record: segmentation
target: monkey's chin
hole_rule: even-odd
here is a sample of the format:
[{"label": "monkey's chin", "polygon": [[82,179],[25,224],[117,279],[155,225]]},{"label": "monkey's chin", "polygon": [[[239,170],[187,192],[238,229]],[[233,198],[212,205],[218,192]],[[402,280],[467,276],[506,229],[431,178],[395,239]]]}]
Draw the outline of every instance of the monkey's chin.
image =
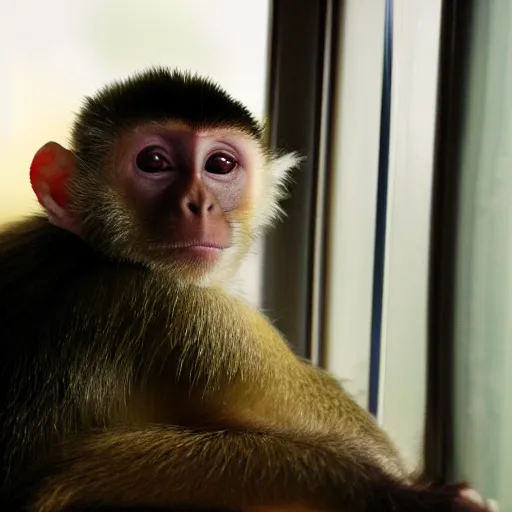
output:
[{"label": "monkey's chin", "polygon": [[153,266],[161,269],[173,279],[183,283],[200,285],[209,281],[208,277],[220,261],[223,249],[217,247],[201,246],[198,245],[171,249],[159,254],[159,259],[153,260]]},{"label": "monkey's chin", "polygon": [[146,250],[144,255],[139,256],[135,255],[135,259],[163,275],[168,277],[174,282],[179,283],[192,284],[202,286],[209,285],[217,267],[222,266],[225,254],[230,246],[217,245],[213,243],[192,243],[192,244],[180,246],[162,245],[149,246],[149,251]]}]

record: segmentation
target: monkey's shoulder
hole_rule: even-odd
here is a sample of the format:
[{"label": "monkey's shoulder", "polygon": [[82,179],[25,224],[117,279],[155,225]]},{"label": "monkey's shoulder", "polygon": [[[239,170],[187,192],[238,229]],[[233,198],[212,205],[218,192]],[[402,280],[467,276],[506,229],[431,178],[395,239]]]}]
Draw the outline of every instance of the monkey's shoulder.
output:
[{"label": "monkey's shoulder", "polygon": [[33,279],[37,273],[55,275],[55,271],[64,275],[66,270],[71,271],[93,258],[93,251],[75,235],[51,225],[46,218],[39,216],[34,216],[24,220],[7,226],[0,233],[0,283],[26,276]]},{"label": "monkey's shoulder", "polygon": [[[17,324],[34,322],[39,325],[44,321],[52,321],[59,316],[64,317],[79,314],[81,310],[109,309],[109,301],[123,302],[123,297],[130,295],[144,301],[140,294],[133,293],[133,289],[145,281],[144,277],[145,271],[133,265],[112,261],[93,249],[78,237],[64,230],[52,226],[45,218],[34,216],[24,221],[8,226],[0,234],[0,311],[13,330],[17,330]],[[141,289],[151,289],[140,285]]]},{"label": "monkey's shoulder", "polygon": [[113,260],[93,248],[76,235],[54,226],[44,216],[33,216],[25,220],[7,226],[0,233],[0,291],[11,285],[17,287],[30,282],[32,289],[41,284],[50,290],[52,284],[57,288],[61,282],[66,288],[70,288],[83,278],[91,283],[97,280],[103,280],[110,276],[115,279],[116,276],[139,275],[147,280],[152,277],[146,269],[130,263]]}]

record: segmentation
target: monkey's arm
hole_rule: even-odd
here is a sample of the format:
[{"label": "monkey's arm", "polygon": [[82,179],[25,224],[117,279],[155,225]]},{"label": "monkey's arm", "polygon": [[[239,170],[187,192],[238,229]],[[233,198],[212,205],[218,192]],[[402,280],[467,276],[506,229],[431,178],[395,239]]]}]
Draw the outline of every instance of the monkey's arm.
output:
[{"label": "monkey's arm", "polygon": [[282,428],[296,429],[301,428],[313,433],[321,433],[358,436],[365,444],[365,450],[373,455],[383,468],[399,478],[407,478],[408,476],[397,451],[384,431],[380,429],[371,415],[357,404],[336,380],[326,372],[299,359],[293,354],[280,335],[270,324],[264,316],[253,310],[244,310],[244,305],[238,304],[242,310],[241,315],[249,322],[248,337],[252,332],[255,337],[253,343],[265,354],[261,359],[265,364],[248,366],[254,373],[251,378],[253,384],[236,388],[240,395],[235,406],[239,418],[245,415],[250,423],[258,425],[258,420],[264,420]]},{"label": "monkey's arm", "polygon": [[72,507],[98,506],[165,507],[187,506],[221,508],[235,510],[245,509],[306,507],[310,510],[357,512],[375,511],[434,512],[480,512],[484,510],[462,500],[456,488],[440,490],[412,488],[393,480],[366,458],[360,440],[354,438],[326,437],[312,440],[281,433],[237,431],[196,432],[169,427],[140,429],[111,429],[65,445],[58,454],[58,465],[51,464],[52,472],[38,484],[34,499],[29,505],[28,512],[57,512]]}]

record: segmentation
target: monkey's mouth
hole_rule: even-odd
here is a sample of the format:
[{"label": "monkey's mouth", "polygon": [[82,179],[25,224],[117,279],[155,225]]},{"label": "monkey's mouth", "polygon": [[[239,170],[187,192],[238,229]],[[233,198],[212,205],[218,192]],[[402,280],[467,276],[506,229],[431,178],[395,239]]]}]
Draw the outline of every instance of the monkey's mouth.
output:
[{"label": "monkey's mouth", "polygon": [[150,249],[160,257],[170,261],[181,261],[185,262],[189,260],[196,262],[215,263],[224,249],[230,248],[229,246],[213,242],[203,241],[169,244],[162,244],[150,246]]},{"label": "monkey's mouth", "polygon": [[177,247],[170,250],[169,254],[176,259],[186,259],[201,260],[209,262],[216,262],[223,249],[222,247],[210,245],[188,245],[190,246]]}]

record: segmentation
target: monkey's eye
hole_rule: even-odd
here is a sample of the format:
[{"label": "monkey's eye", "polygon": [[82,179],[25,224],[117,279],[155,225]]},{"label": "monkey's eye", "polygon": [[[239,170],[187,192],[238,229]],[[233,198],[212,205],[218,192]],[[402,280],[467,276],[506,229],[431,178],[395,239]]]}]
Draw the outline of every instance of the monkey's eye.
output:
[{"label": "monkey's eye", "polygon": [[218,153],[209,157],[205,164],[205,170],[212,174],[228,174],[234,170],[237,165],[237,161],[230,156],[222,153]]},{"label": "monkey's eye", "polygon": [[163,153],[162,149],[156,146],[150,146],[145,148],[137,155],[136,162],[137,167],[142,171],[146,173],[156,173],[164,171],[173,170],[167,158]]}]

